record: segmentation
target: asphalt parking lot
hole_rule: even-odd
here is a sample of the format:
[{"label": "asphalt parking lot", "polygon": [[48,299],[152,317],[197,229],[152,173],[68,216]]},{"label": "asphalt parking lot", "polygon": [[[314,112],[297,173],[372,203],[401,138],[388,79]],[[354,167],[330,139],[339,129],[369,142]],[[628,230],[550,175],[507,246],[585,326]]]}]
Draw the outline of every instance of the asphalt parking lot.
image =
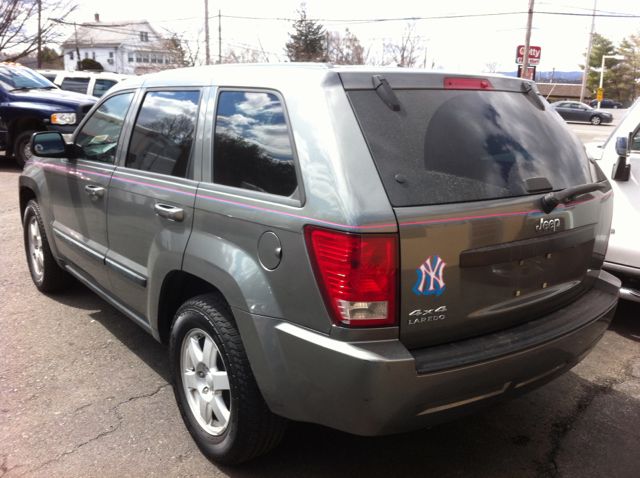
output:
[{"label": "asphalt parking lot", "polygon": [[[0,265],[0,477],[98,476],[103,477],[144,476],[311,477],[331,476],[400,477],[425,476],[451,477],[470,476],[513,477],[638,477],[640,468],[640,304],[622,303],[609,330],[593,352],[576,368],[551,383],[523,397],[496,405],[466,419],[413,433],[379,438],[362,438],[307,424],[292,424],[281,446],[270,455],[238,468],[218,467],[202,457],[182,424],[169,383],[167,351],[133,323],[79,284],[64,294],[48,297],[37,292],[30,279],[24,257],[17,197],[18,169],[0,156],[0,219],[3,230]],[[571,125],[583,141],[597,141],[612,131],[612,126]]]}]

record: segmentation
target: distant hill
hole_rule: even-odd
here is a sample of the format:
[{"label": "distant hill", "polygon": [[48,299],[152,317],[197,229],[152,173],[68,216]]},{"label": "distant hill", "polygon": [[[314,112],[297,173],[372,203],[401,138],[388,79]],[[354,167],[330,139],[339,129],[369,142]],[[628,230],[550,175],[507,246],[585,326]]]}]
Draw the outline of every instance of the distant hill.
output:
[{"label": "distant hill", "polygon": [[[551,82],[553,77],[553,82],[560,83],[580,83],[582,80],[582,71],[538,71],[536,74],[536,81],[543,82]],[[498,72],[501,74],[508,76],[517,77],[517,71],[512,72]]]}]

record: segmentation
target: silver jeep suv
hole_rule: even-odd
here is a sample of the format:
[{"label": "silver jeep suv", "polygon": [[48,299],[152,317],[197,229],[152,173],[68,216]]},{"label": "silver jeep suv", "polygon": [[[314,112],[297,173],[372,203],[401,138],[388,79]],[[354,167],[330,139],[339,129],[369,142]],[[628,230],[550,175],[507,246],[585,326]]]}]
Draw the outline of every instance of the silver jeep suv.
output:
[{"label": "silver jeep suv", "polygon": [[226,66],[176,70],[140,77],[114,87],[88,114],[67,145],[56,132],[37,133],[32,139],[33,157],[20,178],[20,201],[27,258],[34,284],[44,293],[61,289],[72,275],[169,347],[176,399],[186,426],[205,455],[222,463],[238,463],[268,451],[278,443],[287,419],[313,422],[364,436],[394,433],[451,419],[485,404],[530,390],[569,370],[597,343],[610,322],[618,300],[619,281],[601,269],[609,235],[613,199],[610,184],[530,82],[497,76],[477,77],[397,69],[386,70],[291,64]]}]

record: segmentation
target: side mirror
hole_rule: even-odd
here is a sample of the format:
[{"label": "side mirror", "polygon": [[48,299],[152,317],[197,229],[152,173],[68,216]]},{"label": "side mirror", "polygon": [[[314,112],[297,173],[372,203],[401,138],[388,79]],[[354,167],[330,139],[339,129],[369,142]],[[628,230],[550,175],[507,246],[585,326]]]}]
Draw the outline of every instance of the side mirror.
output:
[{"label": "side mirror", "polygon": [[66,144],[60,132],[38,132],[33,134],[31,141],[31,151],[33,155],[48,158],[61,158],[66,156]]},{"label": "side mirror", "polygon": [[73,145],[69,145],[65,142],[61,133],[57,132],[37,132],[32,135],[30,148],[33,155],[46,158],[65,158],[72,159],[78,156]]},{"label": "side mirror", "polygon": [[624,157],[626,158],[629,154],[628,143],[629,145],[628,139],[627,137],[623,137],[622,136],[616,138],[615,148],[616,152],[619,157]]},{"label": "side mirror", "polygon": [[627,163],[627,158],[629,155],[629,137],[617,137],[615,147],[618,158],[613,168],[612,175],[612,179],[616,181],[628,181],[630,176],[630,170],[631,166]]}]

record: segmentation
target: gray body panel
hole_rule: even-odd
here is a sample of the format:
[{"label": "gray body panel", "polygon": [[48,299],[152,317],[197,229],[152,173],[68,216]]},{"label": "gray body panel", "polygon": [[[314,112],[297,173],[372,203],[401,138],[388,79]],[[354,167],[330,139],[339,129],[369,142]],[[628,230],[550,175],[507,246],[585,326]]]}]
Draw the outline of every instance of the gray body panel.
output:
[{"label": "gray body panel", "polygon": [[[104,258],[108,249],[107,222],[108,189],[114,166],[81,160],[71,162],[64,159],[49,159],[43,167],[48,187],[53,220],[52,229],[59,253],[69,262],[73,263],[87,274],[97,283],[108,290],[109,286],[107,272],[104,267]],[[91,195],[86,188],[102,188],[103,196]]]},{"label": "gray body panel", "polygon": [[[313,422],[364,435],[396,432],[443,420],[487,400],[522,392],[567,370],[594,346],[614,312],[619,282],[600,270],[607,243],[612,201],[609,191],[592,193],[545,216],[538,211],[540,195],[439,206],[392,207],[345,89],[372,89],[371,74],[385,74],[393,88],[438,88],[446,74],[399,70],[335,69],[320,65],[261,66],[189,68],[134,78],[112,88],[105,99],[126,89],[138,91],[125,121],[115,166],[97,165],[82,161],[37,158],[26,167],[19,184],[32,191],[40,202],[54,255],[70,272],[160,340],[160,303],[171,290],[162,289],[168,276],[181,270],[215,287],[231,307],[260,390],[272,411],[293,419]],[[307,225],[354,233],[397,233],[400,239],[399,324],[384,328],[354,329],[336,325],[330,317],[311,264],[303,231]],[[270,91],[282,99],[293,145],[298,188],[292,196],[286,197],[216,184],[213,180],[213,138],[217,96],[226,89]],[[149,88],[178,88],[202,88],[192,162],[193,174],[185,179],[125,168],[125,153],[142,94]],[[447,261],[447,289],[442,295],[416,297],[411,291],[419,264],[435,253]],[[539,241],[552,253],[551,259],[530,251],[506,261],[525,259],[527,267],[519,271],[501,261],[487,262],[484,257],[505,257],[500,245],[521,249],[520,241]],[[471,348],[468,360],[420,373],[420,363],[440,357],[445,343]],[[434,309],[446,304],[447,320],[410,322],[411,311]],[[158,203],[183,209],[182,221],[173,221],[155,214]],[[491,76],[493,85],[505,91],[519,92],[523,81]],[[531,231],[543,215],[545,220],[563,219],[557,231]],[[82,194],[85,185],[103,185],[107,192],[99,201]],[[500,350],[508,331],[524,339],[520,348]],[[553,255],[579,258],[573,268]],[[463,260],[482,271],[470,274],[462,265]],[[515,284],[521,292],[518,303],[513,302]],[[540,327],[526,330],[527,322]]]},{"label": "gray body panel", "polygon": [[[395,208],[400,226],[402,269],[401,274],[402,297],[400,315],[401,339],[410,348],[431,345],[507,328],[543,315],[572,300],[592,286],[590,271],[600,269],[606,248],[606,221],[597,222],[601,215],[611,215],[613,198],[609,191],[582,197],[580,202],[557,209],[548,215],[539,210],[539,197],[483,202],[461,205]],[[416,295],[413,291],[421,275],[416,269],[428,258],[436,255],[445,262],[443,274],[447,284],[440,295]],[[549,221],[559,220],[560,227],[554,231],[536,231],[541,219]],[[434,309],[443,311],[426,314],[415,312]]]}]

